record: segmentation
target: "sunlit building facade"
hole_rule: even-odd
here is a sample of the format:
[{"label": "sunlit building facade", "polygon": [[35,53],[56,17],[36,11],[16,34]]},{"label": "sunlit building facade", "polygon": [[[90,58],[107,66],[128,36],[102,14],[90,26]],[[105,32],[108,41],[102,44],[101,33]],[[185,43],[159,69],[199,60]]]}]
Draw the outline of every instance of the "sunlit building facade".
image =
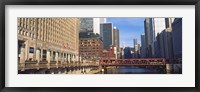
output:
[{"label": "sunlit building facade", "polygon": [[79,53],[82,58],[82,59],[96,61],[96,60],[100,60],[102,56],[103,44],[102,40],[101,40],[100,36],[93,33],[88,34],[82,33],[81,32],[79,38],[80,36],[79,46],[80,44],[79,49]]},{"label": "sunlit building facade", "polygon": [[74,62],[78,61],[79,55],[78,57],[79,40],[79,23],[80,23],[78,18],[18,18],[18,46],[18,57],[19,63],[23,63],[27,61],[32,62],[60,62]]}]

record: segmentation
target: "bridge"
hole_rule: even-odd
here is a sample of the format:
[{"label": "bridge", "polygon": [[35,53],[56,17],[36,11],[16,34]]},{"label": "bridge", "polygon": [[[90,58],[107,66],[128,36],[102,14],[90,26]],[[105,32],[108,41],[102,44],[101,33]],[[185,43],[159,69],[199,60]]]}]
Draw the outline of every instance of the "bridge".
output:
[{"label": "bridge", "polygon": [[181,60],[176,59],[172,59],[158,58],[135,58],[133,59],[101,59],[100,64],[103,66],[157,66],[155,65],[160,66],[168,64],[177,64],[181,63]]}]

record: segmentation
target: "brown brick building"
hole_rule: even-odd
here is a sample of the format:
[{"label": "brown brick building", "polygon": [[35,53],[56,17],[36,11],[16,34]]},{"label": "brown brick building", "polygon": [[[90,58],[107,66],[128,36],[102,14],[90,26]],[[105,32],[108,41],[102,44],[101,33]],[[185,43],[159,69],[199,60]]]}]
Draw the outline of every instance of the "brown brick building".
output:
[{"label": "brown brick building", "polygon": [[102,53],[102,59],[117,59],[117,54],[115,53],[117,48],[113,45],[112,44],[109,48],[109,50],[104,49]]},{"label": "brown brick building", "polygon": [[82,59],[89,60],[98,60],[102,57],[102,53],[103,45],[101,38],[98,36],[93,36],[89,35],[91,36],[80,36],[79,45],[80,45],[79,50],[79,54],[81,58],[82,56]]}]

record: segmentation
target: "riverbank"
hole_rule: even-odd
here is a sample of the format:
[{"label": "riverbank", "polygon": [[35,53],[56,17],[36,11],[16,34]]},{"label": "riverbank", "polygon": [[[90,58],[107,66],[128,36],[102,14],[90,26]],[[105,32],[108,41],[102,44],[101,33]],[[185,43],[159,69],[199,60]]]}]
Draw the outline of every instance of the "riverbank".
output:
[{"label": "riverbank", "polygon": [[95,74],[101,71],[98,69],[96,70],[92,70],[86,73],[87,74]]}]

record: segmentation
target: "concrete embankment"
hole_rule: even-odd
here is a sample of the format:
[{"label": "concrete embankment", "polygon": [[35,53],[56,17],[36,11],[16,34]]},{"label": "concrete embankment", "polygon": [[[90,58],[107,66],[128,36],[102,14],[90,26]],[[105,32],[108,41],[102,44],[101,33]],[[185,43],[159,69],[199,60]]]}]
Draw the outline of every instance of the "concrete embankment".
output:
[{"label": "concrete embankment", "polygon": [[70,71],[65,74],[94,74],[99,72],[101,71],[97,68],[92,69],[94,68],[90,68],[81,70]]}]

